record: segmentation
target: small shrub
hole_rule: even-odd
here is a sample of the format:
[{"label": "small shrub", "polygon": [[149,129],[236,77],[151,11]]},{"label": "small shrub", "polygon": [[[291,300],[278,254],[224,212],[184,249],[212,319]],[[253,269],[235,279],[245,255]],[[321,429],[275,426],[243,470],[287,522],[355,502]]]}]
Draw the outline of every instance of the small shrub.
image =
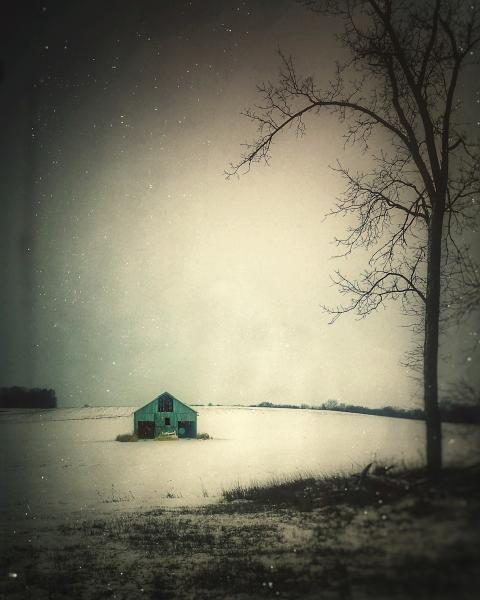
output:
[{"label": "small shrub", "polygon": [[198,433],[197,435],[197,439],[204,440],[206,440],[211,439],[211,438],[208,433]]},{"label": "small shrub", "polygon": [[134,433],[130,433],[128,434],[120,434],[116,436],[116,441],[121,442],[137,442],[138,438],[136,434]]}]

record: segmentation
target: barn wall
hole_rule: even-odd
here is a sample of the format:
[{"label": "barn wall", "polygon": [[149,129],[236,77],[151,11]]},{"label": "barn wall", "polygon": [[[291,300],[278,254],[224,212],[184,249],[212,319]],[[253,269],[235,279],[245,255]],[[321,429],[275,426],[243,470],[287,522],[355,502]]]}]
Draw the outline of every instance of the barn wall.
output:
[{"label": "barn wall", "polygon": [[138,431],[138,421],[155,421],[155,417],[157,401],[155,399],[143,407],[134,412],[134,430],[136,434]]},{"label": "barn wall", "polygon": [[177,423],[178,426],[178,421],[188,421],[193,423],[191,437],[196,437],[197,433],[197,413],[192,409],[179,401],[175,399],[174,404],[174,410],[176,411]]}]

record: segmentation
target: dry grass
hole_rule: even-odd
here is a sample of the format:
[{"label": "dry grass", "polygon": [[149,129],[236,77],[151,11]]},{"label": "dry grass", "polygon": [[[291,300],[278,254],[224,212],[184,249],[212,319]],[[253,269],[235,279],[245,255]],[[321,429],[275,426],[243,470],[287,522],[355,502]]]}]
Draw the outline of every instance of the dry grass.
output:
[{"label": "dry grass", "polygon": [[128,434],[120,434],[116,436],[116,441],[121,442],[137,442],[139,438],[138,437],[135,433],[130,433]]},{"label": "dry grass", "polygon": [[145,513],[118,512],[110,517],[91,520],[71,520],[38,539],[24,538],[11,534],[11,547],[0,559],[0,570],[6,574],[14,572],[19,576],[0,578],[0,596],[14,600],[38,598],[81,600],[149,598],[176,600],[224,599],[254,600],[275,596],[289,600],[432,600],[476,600],[480,583],[480,552],[477,515],[480,509],[480,467],[446,470],[444,480],[432,486],[421,472],[371,467],[357,474],[318,478],[309,475],[272,481],[267,485],[237,486],[224,492],[225,502],[196,509],[158,509]]},{"label": "dry grass", "polygon": [[311,475],[304,475],[281,479],[274,479],[265,483],[254,482],[248,485],[240,484],[222,492],[223,497],[227,502],[238,501],[248,501],[257,506],[287,507],[305,511],[320,507],[344,505],[352,507],[363,507],[381,504],[389,504],[408,497],[422,500],[434,496],[441,496],[446,493],[454,495],[459,494],[466,488],[472,491],[480,492],[480,466],[476,465],[465,469],[445,469],[441,480],[433,484],[428,478],[424,469],[409,470],[370,464],[359,473],[330,475],[319,478]]}]

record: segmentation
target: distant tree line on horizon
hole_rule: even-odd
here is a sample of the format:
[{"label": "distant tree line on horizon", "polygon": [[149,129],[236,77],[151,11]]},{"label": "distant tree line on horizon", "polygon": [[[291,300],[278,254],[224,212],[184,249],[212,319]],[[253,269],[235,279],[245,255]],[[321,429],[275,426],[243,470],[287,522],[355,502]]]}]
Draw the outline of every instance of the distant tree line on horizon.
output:
[{"label": "distant tree line on horizon", "polygon": [[[278,404],[270,402],[262,402],[251,407],[298,409],[325,410],[399,418],[418,420],[425,420],[425,414],[423,410],[418,408],[407,409],[391,406],[387,406],[376,408],[372,408],[342,403],[335,400],[329,400],[319,405],[310,405],[303,403],[299,405],[289,404]],[[480,423],[480,405],[457,404],[452,401],[443,401],[440,405],[441,418],[443,422],[458,423]]]},{"label": "distant tree line on horizon", "polygon": [[15,386],[13,387],[6,387],[0,388],[0,408],[57,408],[57,399],[54,389],[45,389],[35,388],[31,389]]}]

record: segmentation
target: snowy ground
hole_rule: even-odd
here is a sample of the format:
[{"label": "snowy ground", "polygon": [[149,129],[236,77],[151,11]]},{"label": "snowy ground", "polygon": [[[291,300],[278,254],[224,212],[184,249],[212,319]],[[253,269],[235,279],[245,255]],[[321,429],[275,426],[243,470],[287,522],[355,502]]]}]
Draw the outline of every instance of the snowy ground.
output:
[{"label": "snowy ground", "polygon": [[[159,506],[195,505],[215,500],[224,488],[238,482],[261,481],[301,472],[319,474],[361,467],[374,458],[409,463],[420,461],[423,454],[424,425],[420,422],[363,415],[305,410],[214,407],[198,407],[198,429],[212,435],[212,440],[145,441],[134,443],[121,443],[114,441],[117,434],[132,431],[132,407],[62,408],[48,411],[12,410],[0,412],[1,458],[1,481],[0,518],[31,516],[41,517],[61,513],[103,513],[122,510],[148,509]],[[444,429],[446,459],[448,463],[476,460],[480,444],[480,429],[447,425]]]},{"label": "snowy ground", "polygon": [[[217,504],[221,490],[233,484],[309,472],[316,474],[363,468],[373,458],[410,464],[421,462],[425,426],[420,422],[360,415],[288,409],[199,408],[199,430],[208,432],[215,439],[115,443],[116,434],[132,431],[132,408],[116,408],[0,411],[1,466],[0,513],[0,597],[72,600],[163,598],[193,600],[198,598],[243,600],[271,596],[317,600],[355,600],[475,598],[480,583],[477,518],[480,500],[475,477],[453,486],[455,493],[433,493],[429,486],[397,501],[375,496],[373,504],[363,506],[345,502],[325,504],[321,500],[309,508],[252,505],[245,501]],[[446,463],[478,462],[480,427],[444,426]],[[344,489],[356,489],[356,479]]]}]

